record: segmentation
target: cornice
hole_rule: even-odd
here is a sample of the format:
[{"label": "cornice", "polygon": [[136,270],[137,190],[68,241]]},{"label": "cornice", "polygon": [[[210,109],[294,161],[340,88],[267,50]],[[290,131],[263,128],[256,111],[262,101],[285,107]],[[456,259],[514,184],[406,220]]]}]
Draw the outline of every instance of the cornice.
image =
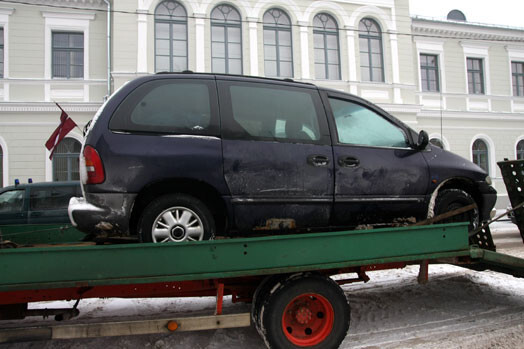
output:
[{"label": "cornice", "polygon": [[[36,102],[2,102],[0,105],[0,113],[3,112],[54,112],[58,113],[60,111],[54,103]],[[66,112],[95,113],[103,103],[60,103],[61,106]],[[1,121],[1,114],[0,119]]]},{"label": "cornice", "polygon": [[[45,5],[50,6],[62,6],[67,7],[73,9],[77,8],[88,9],[104,9],[107,7],[103,0],[24,0],[19,2],[22,4]],[[14,5],[14,4],[18,2],[17,0],[11,0],[10,4]]]},{"label": "cornice", "polygon": [[412,18],[412,33],[416,38],[417,34],[422,36],[433,36],[445,38],[451,38],[477,40],[517,42],[524,43],[524,29],[495,26],[482,25],[471,23],[432,20],[426,19]]}]

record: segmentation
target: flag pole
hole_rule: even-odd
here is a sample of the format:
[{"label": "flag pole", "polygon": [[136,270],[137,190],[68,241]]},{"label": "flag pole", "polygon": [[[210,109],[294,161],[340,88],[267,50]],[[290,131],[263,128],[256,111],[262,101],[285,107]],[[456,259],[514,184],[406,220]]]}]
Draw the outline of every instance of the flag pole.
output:
[{"label": "flag pole", "polygon": [[[67,115],[70,119],[74,121],[69,115],[57,102],[53,100],[53,101],[60,110]],[[75,127],[79,130],[82,135],[83,133],[83,131],[76,123],[75,121]]]}]

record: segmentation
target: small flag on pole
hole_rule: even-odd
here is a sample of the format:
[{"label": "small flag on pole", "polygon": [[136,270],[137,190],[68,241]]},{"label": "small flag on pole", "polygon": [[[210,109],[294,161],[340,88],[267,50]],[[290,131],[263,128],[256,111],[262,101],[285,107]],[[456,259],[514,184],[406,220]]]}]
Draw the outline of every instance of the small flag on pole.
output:
[{"label": "small flag on pole", "polygon": [[77,127],[76,123],[72,120],[64,110],[56,103],[55,103],[61,111],[60,120],[60,124],[55,130],[45,144],[46,147],[51,153],[49,158],[52,159],[54,151],[55,151],[57,146],[64,137],[75,127]]}]

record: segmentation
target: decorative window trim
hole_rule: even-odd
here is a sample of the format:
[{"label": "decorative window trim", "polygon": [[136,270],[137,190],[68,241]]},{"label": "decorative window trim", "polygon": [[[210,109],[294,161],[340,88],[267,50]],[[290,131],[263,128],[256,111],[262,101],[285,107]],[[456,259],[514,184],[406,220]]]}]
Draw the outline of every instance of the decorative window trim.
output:
[{"label": "decorative window trim", "polygon": [[[293,78],[294,74],[293,33],[292,23],[291,18],[288,13],[284,10],[278,7],[271,7],[264,12],[262,18],[270,11],[276,10],[281,12],[287,18],[289,22],[289,26],[280,26],[269,23],[264,22],[264,19],[262,19],[263,40],[264,54],[263,58],[264,64],[264,75],[267,76],[267,72],[265,70],[265,65],[266,61],[265,54],[266,46],[275,46],[276,54],[275,62],[277,70],[277,74],[273,77],[278,77]],[[280,71],[280,66],[282,62],[280,54],[279,32],[289,32],[290,38],[291,62],[291,72],[290,76],[283,76]],[[275,32],[275,45],[266,44],[264,35],[266,30]]]},{"label": "decorative window trim", "polygon": [[[3,79],[8,79],[9,77],[9,39],[8,41],[9,35],[9,16],[14,13],[15,10],[12,8],[0,8],[0,27],[3,27],[4,31],[4,64]],[[3,98],[6,100],[8,98]]]},{"label": "decorative window trim", "polygon": [[463,48],[464,56],[465,92],[465,94],[473,96],[478,96],[476,95],[470,95],[468,87],[468,78],[467,59],[472,58],[483,59],[483,65],[484,95],[488,97],[491,93],[490,82],[490,73],[489,50],[489,46],[475,43],[461,42],[460,43]]},{"label": "decorative window trim", "polygon": [[[161,23],[168,24],[170,29],[170,35],[173,36],[173,25],[180,24],[185,24],[185,46],[186,50],[185,61],[185,68],[180,71],[189,70],[189,40],[188,33],[189,35],[188,15],[187,10],[183,3],[177,0],[161,0],[156,6],[154,12],[154,71],[158,73],[157,62],[157,39],[156,24]],[[184,10],[185,14],[185,20],[177,19],[172,19],[166,20],[157,18],[157,11],[160,5],[165,2],[172,2],[177,4]],[[170,69],[167,71],[173,72],[178,71],[173,69],[174,61],[173,63],[174,57],[181,57],[179,56],[174,56],[174,52],[173,43],[174,40],[171,36],[170,40],[170,56],[169,54]]]},{"label": "decorative window trim", "polygon": [[495,144],[489,136],[485,134],[478,134],[473,136],[469,147],[469,158],[471,162],[473,158],[473,145],[475,141],[479,139],[487,143],[488,150],[488,158],[489,156],[488,162],[489,170],[488,175],[494,178],[496,173],[496,169],[495,152]]},{"label": "decorative window trim", "polygon": [[[45,181],[49,182],[53,181],[53,164],[52,160],[49,159],[50,153],[50,152],[46,147],[45,149]],[[65,138],[71,138],[76,140],[81,143],[82,145],[84,140],[82,135],[81,135],[75,131],[71,131]]]},{"label": "decorative window trim", "polygon": [[[337,17],[328,12],[322,11],[324,12],[319,12],[313,17],[313,21],[317,16],[324,15],[329,16],[334,22],[336,26],[336,30],[329,30],[325,28],[316,27],[313,23],[312,27],[313,35],[313,67],[314,75],[316,80],[337,81],[343,80],[342,79],[341,48],[339,31],[340,33],[340,25],[337,19]],[[323,35],[324,49],[324,55],[325,59],[324,66],[326,76],[323,80],[316,77],[316,62],[314,53],[316,49],[314,43],[315,34],[319,34]],[[327,55],[327,35],[334,36],[336,37],[337,45],[338,67],[338,77],[329,77],[329,67]]]},{"label": "decorative window trim", "polygon": [[[417,69],[419,91],[422,93],[446,93],[446,82],[445,65],[444,40],[430,40],[432,41],[424,40],[420,40],[415,38],[416,47],[417,51],[417,63],[418,71]],[[422,90],[422,83],[420,67],[420,54],[432,54],[438,56],[439,72],[440,92],[431,92]],[[444,100],[444,106],[445,104],[445,98]]]},{"label": "decorative window trim", "polygon": [[433,133],[429,135],[429,139],[433,139],[434,138],[439,139],[442,143],[444,147],[444,150],[450,151],[451,149],[448,141],[446,137],[443,136],[439,133]]},{"label": "decorative window trim", "polygon": [[8,168],[9,160],[9,156],[7,144],[2,136],[0,136],[0,146],[2,149],[2,158],[3,182],[2,182],[4,187],[9,185],[8,181],[9,177],[9,166]]},{"label": "decorative window trim", "polygon": [[514,159],[517,159],[517,146],[519,142],[524,141],[524,135],[521,136],[517,138],[513,148],[514,150]]},{"label": "decorative window trim", "polygon": [[[213,59],[221,57],[214,57],[213,46],[213,27],[220,27],[224,28],[225,33],[228,28],[238,28],[240,33],[240,74],[244,74],[244,32],[243,34],[244,27],[243,23],[245,22],[243,14],[238,7],[230,3],[225,3],[221,2],[216,4],[210,11],[210,24],[209,28],[210,32],[210,51],[211,55],[210,66],[210,72],[215,73],[213,69]],[[238,13],[240,19],[237,24],[230,22],[218,22],[213,20],[212,16],[213,12],[220,6],[227,6],[231,8]],[[230,44],[229,40],[224,39],[224,43],[226,52],[224,57],[225,71],[226,74],[232,74],[229,70],[229,62],[230,58],[227,52],[228,45]]]},{"label": "decorative window trim", "polygon": [[[47,79],[52,79],[52,32],[57,31],[82,32],[84,37],[84,76],[82,80],[89,80],[89,29],[90,21],[95,20],[95,13],[87,13],[53,12],[42,11],[42,15],[45,20],[44,47],[45,52],[44,61],[45,59],[44,78]],[[55,80],[63,80],[57,78]]]},{"label": "decorative window trim", "polygon": [[[386,71],[385,67],[386,63],[385,57],[384,32],[379,21],[372,17],[365,16],[360,19],[357,26],[358,32],[357,38],[359,43],[359,53],[358,55],[361,59],[362,51],[363,47],[360,47],[360,39],[367,39],[367,47],[368,51],[367,56],[368,60],[371,60],[372,50],[372,45],[370,45],[371,40],[379,40],[381,64],[381,69],[382,79],[378,80],[373,78],[373,66],[370,62],[369,69],[370,80],[364,80],[362,76],[363,61],[360,61],[360,81],[368,83],[386,83]],[[360,24],[366,20],[371,21],[377,26],[379,31],[377,35],[372,35],[369,31],[366,33],[360,31]]]}]

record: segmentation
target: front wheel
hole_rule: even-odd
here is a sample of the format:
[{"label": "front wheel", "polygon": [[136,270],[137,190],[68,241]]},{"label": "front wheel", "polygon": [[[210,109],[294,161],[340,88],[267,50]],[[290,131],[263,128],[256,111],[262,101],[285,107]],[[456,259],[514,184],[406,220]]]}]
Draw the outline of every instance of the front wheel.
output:
[{"label": "front wheel", "polygon": [[294,274],[281,281],[270,292],[259,313],[260,328],[266,342],[270,348],[293,348],[302,347],[325,348],[337,348],[346,336],[349,327],[350,315],[349,305],[342,289],[330,278],[315,274]]},{"label": "front wheel", "polygon": [[[460,189],[446,189],[438,194],[435,204],[435,215],[438,215],[464,207],[472,204],[476,204],[475,200],[466,192]],[[465,222],[469,222],[469,231],[479,228],[480,220],[479,208],[477,206],[471,210],[444,220],[440,223]]]},{"label": "front wheel", "polygon": [[213,216],[208,208],[198,199],[189,195],[183,194],[168,194],[160,197],[152,201],[143,211],[139,224],[139,236],[142,242],[155,242],[159,243],[170,242],[195,241],[208,240],[213,238],[215,233],[215,224]]}]

